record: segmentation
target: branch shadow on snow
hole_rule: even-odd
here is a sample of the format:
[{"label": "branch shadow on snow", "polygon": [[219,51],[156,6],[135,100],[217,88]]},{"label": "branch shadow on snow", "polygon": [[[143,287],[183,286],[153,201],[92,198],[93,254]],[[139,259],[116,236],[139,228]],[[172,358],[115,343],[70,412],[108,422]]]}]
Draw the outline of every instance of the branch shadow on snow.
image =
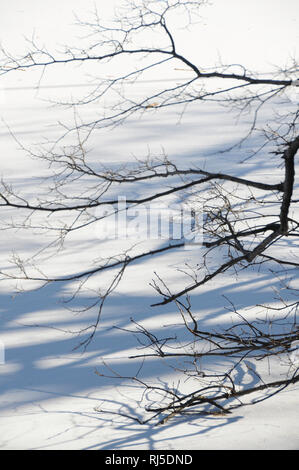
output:
[{"label": "branch shadow on snow", "polygon": [[[81,330],[94,321],[96,314],[96,309],[77,315],[67,312],[59,301],[64,295],[68,283],[48,284],[43,289],[25,293],[12,298],[11,294],[0,292],[0,340],[5,348],[5,364],[0,365],[0,385],[1,389],[0,412],[6,417],[18,420],[25,419],[31,423],[38,417],[46,427],[49,420],[61,421],[59,432],[49,429],[41,444],[37,446],[31,438],[30,448],[45,448],[69,444],[88,449],[128,449],[138,445],[150,448],[175,448],[177,441],[211,433],[243,418],[236,413],[228,416],[199,416],[196,412],[174,417],[161,427],[150,424],[142,426],[126,417],[96,412],[94,408],[100,406],[140,419],[138,391],[133,384],[95,375],[95,370],[108,373],[103,364],[103,359],[122,375],[129,376],[136,374],[142,361],[127,359],[138,344],[135,336],[118,328],[131,328],[130,317],[139,323],[151,320],[151,329],[155,334],[164,336],[174,334],[183,339],[185,335],[185,329],[178,313],[173,305],[167,305],[162,309],[148,307],[158,299],[148,294],[115,293],[106,301],[98,331],[86,352],[74,349],[80,341],[74,330]],[[188,166],[194,164],[207,170],[227,172],[241,159],[238,147],[228,154],[219,155],[225,146],[212,144],[219,138],[211,130],[208,135],[210,143],[201,145],[199,133],[197,142],[192,140],[198,128],[204,133],[208,131],[210,121],[215,119],[214,109],[207,118],[206,110],[200,117],[192,111],[187,126],[176,127],[177,137],[173,139],[173,125],[166,119],[153,122],[134,124],[129,134],[125,126],[121,134],[111,144],[111,136],[103,146],[105,157],[116,156],[124,143],[122,157],[126,158],[128,144],[139,143],[142,150],[155,136],[167,149],[167,137],[173,140],[173,146],[180,142],[179,148],[173,150],[174,160]],[[237,307],[246,308],[273,301],[273,288],[280,288],[279,281],[270,273],[255,273],[249,278],[232,279],[221,285],[214,285],[194,291],[191,304],[198,315],[202,326],[227,328],[231,326],[233,318],[226,309],[228,304],[224,297],[229,298]],[[147,358],[142,374],[143,379],[167,385],[167,379],[173,380],[172,375],[165,375],[165,367],[160,359]],[[242,176],[257,171],[272,172],[272,161],[264,160],[262,169],[254,159],[248,164],[237,166],[236,175]],[[242,382],[245,374],[252,386],[258,382],[258,376],[239,366],[237,370],[236,382]],[[136,292],[140,282],[138,277],[143,261],[138,261],[129,269],[136,270]],[[81,308],[94,298],[83,297],[75,300],[74,307]],[[138,194],[143,194],[146,186],[142,182],[133,189]],[[0,438],[0,446],[10,439],[4,429]],[[226,136],[226,146],[230,147],[237,140]],[[190,147],[182,153],[181,149],[188,142],[187,129],[190,137]],[[249,155],[252,145],[260,143],[249,141],[245,149]],[[219,133],[223,134],[223,122],[219,117]],[[116,436],[109,434],[111,424],[117,431]],[[153,190],[161,186],[159,182],[149,188]],[[92,239],[84,248],[95,243]]]},{"label": "branch shadow on snow", "polygon": [[[0,365],[1,395],[0,412],[12,417],[16,414],[33,418],[38,414],[41,420],[46,422],[50,414],[58,420],[62,414],[70,423],[57,434],[51,434],[39,448],[76,442],[81,448],[112,449],[131,448],[137,444],[149,448],[157,448],[158,444],[175,447],[176,438],[206,434],[243,418],[236,413],[226,416],[198,416],[196,412],[173,418],[161,427],[148,424],[143,426],[125,417],[96,412],[95,407],[122,413],[140,419],[140,389],[126,380],[97,376],[95,370],[110,375],[102,360],[122,376],[134,376],[140,367],[143,359],[131,360],[127,358],[138,345],[135,336],[121,329],[131,328],[130,317],[140,324],[150,318],[154,326],[150,330],[158,336],[176,335],[184,340],[185,330],[179,315],[171,305],[165,306],[161,320],[159,309],[148,307],[157,299],[153,296],[143,296],[116,294],[107,299],[98,331],[85,352],[75,349],[79,341],[78,336],[68,332],[83,329],[96,315],[95,311],[75,316],[67,312],[59,302],[65,286],[61,284],[50,284],[42,289],[21,294],[12,299],[10,295],[2,293],[0,297],[1,307],[1,340],[5,347],[5,364]],[[257,276],[245,281],[238,280],[197,293],[191,297],[194,310],[200,312],[200,325],[227,328],[232,324],[232,315],[228,317],[224,295],[237,305],[245,308],[272,301],[272,288],[278,287],[278,281],[273,282],[272,273]],[[168,385],[166,380],[174,380],[172,375],[165,375],[165,365],[161,359],[147,358],[141,372],[142,380]],[[238,366],[236,380],[241,383],[248,371]],[[111,425],[117,427],[117,437],[105,435],[105,429]],[[258,382],[257,374],[249,374],[250,386]],[[88,299],[77,298],[75,303],[78,308]],[[59,402],[64,399],[63,409]],[[166,436],[174,434],[170,439]]]}]

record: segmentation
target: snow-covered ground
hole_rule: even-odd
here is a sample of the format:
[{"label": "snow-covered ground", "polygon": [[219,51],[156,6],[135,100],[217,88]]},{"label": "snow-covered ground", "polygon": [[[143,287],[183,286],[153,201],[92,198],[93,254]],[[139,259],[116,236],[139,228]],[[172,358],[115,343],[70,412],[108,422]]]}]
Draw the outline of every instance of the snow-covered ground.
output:
[{"label": "snow-covered ground", "polygon": [[[156,258],[150,257],[141,263],[132,264],[116,290],[106,303],[97,333],[85,352],[75,349],[79,338],[71,333],[89,325],[95,318],[95,310],[77,314],[66,309],[64,301],[71,294],[73,286],[67,283],[51,284],[44,288],[15,295],[15,283],[6,281],[0,282],[0,345],[4,346],[5,362],[0,365],[0,449],[299,449],[298,385],[290,387],[267,401],[239,409],[227,416],[179,416],[158,427],[151,424],[141,425],[123,416],[97,412],[96,408],[142,417],[140,388],[126,380],[101,377],[94,372],[110,374],[104,362],[123,376],[136,375],[141,361],[127,359],[138,345],[136,337],[118,328],[131,328],[130,318],[157,332],[163,326],[163,335],[173,327],[178,336],[183,333],[178,313],[172,304],[162,309],[149,307],[156,298],[149,284],[155,272],[167,276],[170,283],[177,285],[181,275],[174,269],[186,260],[201,256],[200,249],[187,251],[182,249]],[[151,112],[141,120],[131,119],[123,126],[112,131],[105,130],[93,140],[93,158],[97,158],[99,146],[101,161],[110,164],[121,164],[136,156],[146,155],[149,149],[158,153],[163,148],[170,158],[187,166],[194,164],[206,168],[226,172],[240,160],[238,152],[231,152],[229,162],[226,156],[214,153],[236,142],[246,132],[247,120],[238,124],[228,118],[226,110],[210,105],[203,105],[200,109],[192,105],[183,117],[173,109],[159,113]],[[51,137],[55,135],[58,109],[49,106],[40,98],[64,96],[66,89],[47,88],[44,79],[38,93],[29,89],[32,80],[20,71],[17,78],[4,77],[5,89],[1,96],[1,176],[16,184],[27,195],[36,195],[37,188],[41,191],[39,176],[44,175],[45,169],[38,161],[27,159],[10,133],[9,128],[24,145],[35,143],[43,136]],[[236,23],[235,35],[242,30],[243,14],[237,1],[225,2],[235,17],[223,11],[223,3],[218,0],[207,15],[206,23],[215,18],[206,36],[211,38],[216,28],[220,36],[225,33],[224,52],[235,46],[236,62],[241,62],[242,48],[250,66],[256,61],[259,68],[267,55],[266,68],[274,59],[273,50],[277,50],[277,64],[286,51],[293,53],[297,31],[294,25],[296,2],[269,2],[253,2],[242,47],[227,34]],[[250,317],[256,304],[272,302],[275,288],[280,288],[279,282],[267,271],[251,270],[234,279],[224,275],[204,290],[194,291],[191,304],[200,313],[203,326],[228,326],[235,320],[227,307],[224,295]],[[66,251],[53,258],[43,257],[43,266],[49,274],[76,272],[93,265],[94,260],[113,252],[121,252],[124,244],[118,241],[100,239],[95,227],[72,237]],[[12,37],[10,25],[15,14],[15,48],[20,42],[19,24],[28,35],[31,25],[42,26],[51,35],[50,21],[42,24],[42,14],[38,6],[41,2],[30,0],[32,15],[17,1],[6,7],[1,19],[7,45]],[[1,269],[7,268],[11,251],[20,252],[26,257],[43,247],[46,241],[38,232],[2,231],[0,233]],[[150,359],[143,366],[142,379],[158,383],[177,383],[178,374],[162,361]],[[269,161],[260,162],[255,158],[238,167],[238,175],[248,178],[258,174],[265,180],[279,178],[279,169],[273,171]],[[273,20],[264,41],[264,49],[253,55],[253,48],[258,51],[265,18],[271,4]],[[82,77],[53,76],[49,78],[49,84],[82,83]],[[277,358],[277,371],[271,365],[265,376],[278,379],[286,368],[282,358]],[[67,21],[70,9],[83,11],[82,2],[64,2],[63,13]],[[93,293],[90,289],[74,302],[79,308],[92,301]],[[107,284],[112,273],[99,276],[89,288]],[[248,47],[250,27],[256,32],[254,44]],[[12,212],[2,211],[2,224],[9,220]],[[222,32],[220,26],[223,13],[229,21]],[[62,38],[66,34],[58,20],[57,35]],[[59,119],[69,118],[69,111],[60,110]],[[91,106],[83,112],[92,117],[96,107]],[[136,85],[136,94],[148,85],[141,82]],[[138,190],[143,194],[151,189],[140,186]],[[76,93],[82,89],[73,87],[66,91]],[[241,369],[239,373],[241,378],[249,372]],[[290,252],[298,249],[298,245],[290,245]],[[282,31],[288,29],[289,43]],[[29,20],[23,26],[21,18]],[[256,377],[248,375],[254,384]],[[274,37],[279,27],[279,38]]]}]

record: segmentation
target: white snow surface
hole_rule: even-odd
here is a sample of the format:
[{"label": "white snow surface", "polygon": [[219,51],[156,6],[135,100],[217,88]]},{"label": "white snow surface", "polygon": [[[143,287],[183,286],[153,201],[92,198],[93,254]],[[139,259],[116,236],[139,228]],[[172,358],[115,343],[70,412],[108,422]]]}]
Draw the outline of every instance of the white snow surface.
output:
[{"label": "white snow surface", "polygon": [[[173,324],[176,332],[181,333],[178,313],[172,304],[163,309],[149,307],[157,298],[149,284],[156,271],[167,278],[171,286],[178,286],[182,278],[175,268],[186,260],[200,259],[200,250],[170,252],[159,258],[149,258],[128,268],[124,278],[105,306],[97,334],[85,352],[75,349],[79,338],[69,333],[87,327],[96,318],[94,309],[80,315],[66,310],[63,300],[70,295],[74,286],[67,283],[57,284],[15,295],[15,283],[6,281],[0,282],[0,391],[0,449],[164,449],[168,450],[189,449],[299,449],[298,385],[292,386],[270,399],[258,404],[241,408],[227,416],[178,416],[161,426],[143,425],[116,414],[99,413],[95,408],[143,417],[140,388],[127,381],[101,377],[94,371],[110,374],[103,361],[123,376],[135,375],[140,366],[140,360],[127,359],[138,345],[134,336],[119,329],[131,327],[130,317],[155,331]],[[148,149],[157,154],[163,148],[170,158],[187,166],[195,165],[228,173],[233,163],[235,174],[249,178],[257,175],[264,180],[280,181],[280,169],[273,170],[270,160],[252,159],[241,165],[237,149],[228,156],[214,153],[236,142],[246,131],[250,120],[237,122],[227,116],[227,110],[209,104],[190,106],[181,120],[180,110],[151,111],[140,120],[131,119],[121,127],[96,134],[92,139],[92,156],[108,164],[119,164],[147,154]],[[26,88],[32,85],[29,73],[17,72],[17,78],[5,77],[1,101],[1,176],[16,184],[29,197],[41,190],[39,176],[47,173],[39,161],[28,158],[10,134],[9,128],[25,146],[38,142],[42,136],[53,137],[57,130],[57,117],[69,119],[71,112],[49,106],[42,98],[63,96],[66,89],[47,89],[46,84],[83,83],[83,76],[69,77],[66,70],[64,77],[53,75],[43,78],[39,92]],[[283,3],[278,1],[250,2],[251,10],[247,4],[248,29],[244,31],[240,2],[230,0],[224,3],[217,0],[205,14],[206,37],[215,39],[209,46],[217,56],[223,43],[224,61],[242,63],[242,51],[249,65],[270,67],[276,57],[276,62],[295,52],[298,27],[296,15],[297,2],[289,0]],[[229,326],[234,320],[223,295],[230,299],[250,318],[254,318],[256,304],[273,302],[274,289],[280,286],[267,270],[251,270],[236,277],[222,276],[207,288],[193,292],[192,305],[206,327]],[[54,41],[50,18],[59,7],[66,25],[71,19],[71,9],[83,13],[88,2],[77,1],[49,2],[40,11],[38,1],[16,1],[4,6],[0,21],[1,39],[8,45],[13,41],[16,48],[21,47],[20,27],[27,35],[35,25],[39,36]],[[71,238],[67,250],[56,257],[43,259],[43,268],[50,274],[70,274],[92,266],[95,259],[113,252],[120,253],[126,243],[99,239],[96,227],[92,227]],[[1,268],[8,268],[11,251],[19,252],[27,258],[46,243],[44,235],[36,230],[29,233],[0,231]],[[179,375],[160,360],[148,359],[142,371],[142,377],[152,383],[176,383]],[[280,358],[263,371],[266,377],[278,380],[287,369],[283,362],[287,358]],[[96,278],[90,289],[107,284],[111,278],[110,272]],[[64,31],[62,18],[57,18],[57,42],[74,29]],[[272,8],[273,22],[263,37],[264,21],[268,13],[267,5]],[[78,308],[94,298],[91,289],[76,301]],[[243,30],[242,45],[233,39],[234,24],[238,35]],[[95,105],[83,111],[85,117],[94,115]],[[141,82],[136,84],[136,95],[148,85]],[[298,245],[290,243],[290,256],[298,251]],[[2,211],[2,217],[9,218],[14,212]],[[67,91],[69,95],[82,89],[70,87]],[[156,242],[143,243],[143,248],[160,244]],[[139,186],[140,195],[152,189]],[[248,154],[253,143],[249,142],[243,151]],[[264,38],[264,49],[260,50],[258,40]],[[265,108],[263,119],[272,111]],[[249,371],[239,370],[242,378]],[[221,41],[217,46],[216,30]],[[233,58],[232,43],[237,49]],[[256,377],[248,375],[248,380],[254,381]],[[279,39],[275,36],[278,27]]]}]

